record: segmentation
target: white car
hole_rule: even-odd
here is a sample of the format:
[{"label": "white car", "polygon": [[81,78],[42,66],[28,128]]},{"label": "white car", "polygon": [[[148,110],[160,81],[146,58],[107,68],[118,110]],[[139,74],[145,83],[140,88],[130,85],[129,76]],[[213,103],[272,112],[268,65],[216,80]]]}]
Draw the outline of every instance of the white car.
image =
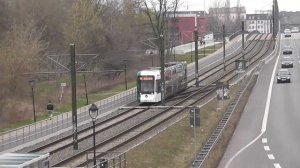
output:
[{"label": "white car", "polygon": [[291,37],[291,30],[289,29],[285,29],[284,32],[284,36],[287,37]]},{"label": "white car", "polygon": [[297,27],[293,27],[291,31],[291,33],[298,33],[299,32],[299,28]]}]

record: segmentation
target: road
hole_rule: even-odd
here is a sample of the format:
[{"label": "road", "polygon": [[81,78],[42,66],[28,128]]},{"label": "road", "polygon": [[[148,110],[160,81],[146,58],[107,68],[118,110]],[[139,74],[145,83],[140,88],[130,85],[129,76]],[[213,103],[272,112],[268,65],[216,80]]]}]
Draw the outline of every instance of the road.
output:
[{"label": "road", "polygon": [[289,45],[293,47],[294,68],[290,68],[291,72],[291,83],[286,83],[276,84],[276,73],[280,67],[280,62],[282,55],[282,51],[269,62],[267,62],[260,72],[257,83],[253,90],[239,123],[222,159],[218,167],[221,168],[276,168],[293,168],[300,167],[299,150],[300,152],[300,135],[298,129],[300,126],[300,102],[300,65],[299,61],[300,47],[300,34],[292,34],[292,38],[286,38],[282,37],[282,46]]}]

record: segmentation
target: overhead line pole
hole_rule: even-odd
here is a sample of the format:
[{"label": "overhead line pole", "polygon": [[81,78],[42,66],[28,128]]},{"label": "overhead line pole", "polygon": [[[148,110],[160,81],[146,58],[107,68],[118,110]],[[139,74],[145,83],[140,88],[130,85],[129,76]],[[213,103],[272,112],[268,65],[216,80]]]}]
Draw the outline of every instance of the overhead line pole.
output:
[{"label": "overhead line pole", "polygon": [[243,53],[242,57],[244,61],[245,59],[245,53],[244,49],[245,51],[244,44],[244,21],[242,21],[242,26],[241,24],[242,28],[242,47],[243,52],[242,55]]},{"label": "overhead line pole", "polygon": [[225,62],[226,64],[225,51],[225,25],[222,26],[223,30],[223,61],[224,67],[224,71],[226,71],[226,67]]},{"label": "overhead line pole", "polygon": [[71,63],[70,61],[71,69],[71,79],[72,97],[72,115],[73,133],[73,148],[74,150],[78,150],[78,143],[77,126],[77,108],[76,91],[76,77],[75,60],[75,44],[73,43],[71,44],[70,45],[70,49]]},{"label": "overhead line pole", "polygon": [[160,46],[160,55],[161,59],[160,57],[161,69],[161,105],[164,106],[165,104],[165,81],[164,68],[165,70],[164,65],[164,36],[162,35],[161,34],[159,38]]},{"label": "overhead line pole", "polygon": [[194,31],[195,49],[195,73],[196,83],[196,87],[199,87],[198,74],[198,31],[196,27]]}]

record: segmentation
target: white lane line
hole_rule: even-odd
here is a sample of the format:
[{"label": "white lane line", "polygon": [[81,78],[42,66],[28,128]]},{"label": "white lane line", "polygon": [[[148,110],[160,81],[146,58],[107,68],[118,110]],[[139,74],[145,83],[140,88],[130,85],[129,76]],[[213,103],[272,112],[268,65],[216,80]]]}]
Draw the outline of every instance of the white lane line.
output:
[{"label": "white lane line", "polygon": [[274,163],[274,167],[277,168],[281,168],[280,164],[278,163]]},{"label": "white lane line", "polygon": [[274,160],[275,158],[273,154],[268,154],[268,158],[271,160]]},{"label": "white lane line", "polygon": [[264,146],[264,150],[266,151],[270,151],[270,147],[268,146]]},{"label": "white lane line", "polygon": [[262,138],[262,143],[267,143],[267,141],[268,143],[267,138]]},{"label": "white lane line", "polygon": [[267,99],[266,104],[265,111],[263,119],[261,132],[264,133],[266,131],[267,123],[269,112],[271,97],[272,93],[273,83],[275,75],[277,64],[278,66],[279,56],[277,56],[276,62],[273,69],[273,73],[272,73],[270,82],[269,87]]}]

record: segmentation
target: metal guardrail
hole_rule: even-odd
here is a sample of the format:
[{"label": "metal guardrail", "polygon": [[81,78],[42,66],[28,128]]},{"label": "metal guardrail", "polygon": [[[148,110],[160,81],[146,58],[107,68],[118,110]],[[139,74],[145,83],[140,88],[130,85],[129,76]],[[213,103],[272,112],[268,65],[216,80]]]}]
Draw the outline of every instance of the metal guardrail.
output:
[{"label": "metal guardrail", "polygon": [[[49,135],[53,133],[56,133],[61,130],[72,127],[72,115],[71,111],[53,117],[52,120],[47,119],[28,125],[19,128],[4,132],[0,134],[0,152],[7,150],[26,143],[31,142],[35,140]],[[136,99],[136,87],[129,90],[124,92],[123,92],[102,100],[94,103],[99,107],[100,116],[107,112],[115,109],[120,106],[125,105],[132,102]],[[86,121],[90,119],[89,112],[88,114],[89,105],[82,107],[77,109],[78,117],[78,123]]]}]

